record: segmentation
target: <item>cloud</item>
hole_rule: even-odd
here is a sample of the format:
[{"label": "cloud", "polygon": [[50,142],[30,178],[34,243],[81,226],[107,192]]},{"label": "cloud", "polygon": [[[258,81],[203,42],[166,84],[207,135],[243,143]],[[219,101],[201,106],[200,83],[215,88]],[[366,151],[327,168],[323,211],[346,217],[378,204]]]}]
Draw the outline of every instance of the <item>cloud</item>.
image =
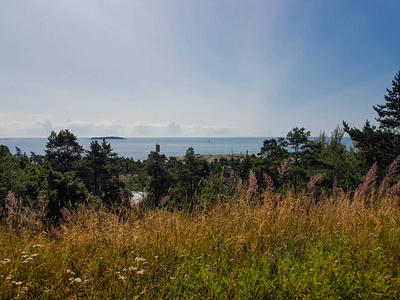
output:
[{"label": "cloud", "polygon": [[133,126],[134,136],[152,136],[154,137],[165,136],[180,137],[178,136],[187,137],[215,137],[234,136],[239,134],[231,129],[225,126],[214,126],[194,125],[184,126],[180,125],[174,121],[171,121],[167,124],[154,124],[142,122]]},{"label": "cloud", "polygon": [[33,122],[25,121],[12,121],[4,122],[0,123],[0,136],[3,137],[42,137],[50,135],[50,134],[53,129],[52,121],[48,120],[48,119],[42,122],[40,121]]},{"label": "cloud", "polygon": [[180,136],[185,135],[185,132],[179,124],[174,121],[169,121],[169,123],[167,124],[152,124],[144,122],[142,122],[133,126],[133,132],[135,136]]},{"label": "cloud", "polygon": [[122,123],[118,120],[104,121],[99,121],[96,123],[92,123],[77,119],[70,119],[65,122],[59,122],[55,124],[47,118],[43,121],[12,121],[0,123],[0,137],[48,137],[52,130],[59,131],[62,129],[67,129],[78,137],[107,136],[140,137],[215,137],[240,136],[240,133],[233,129],[226,126],[190,125],[181,125],[172,119],[167,123],[151,123],[143,121],[132,123]]}]

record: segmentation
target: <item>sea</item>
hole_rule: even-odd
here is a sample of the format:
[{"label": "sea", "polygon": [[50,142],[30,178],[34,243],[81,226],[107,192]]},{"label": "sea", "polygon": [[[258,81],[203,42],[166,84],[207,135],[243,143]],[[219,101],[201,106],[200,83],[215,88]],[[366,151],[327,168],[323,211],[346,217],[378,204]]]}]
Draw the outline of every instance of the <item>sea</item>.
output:
[{"label": "sea", "polygon": [[[122,139],[107,139],[111,146],[114,152],[120,156],[137,160],[145,160],[151,151],[156,151],[156,144],[160,145],[160,153],[164,154],[168,157],[175,156],[184,156],[188,148],[193,147],[196,154],[210,155],[227,154],[244,154],[248,153],[250,155],[259,153],[264,140],[271,138],[269,137],[179,137],[133,137]],[[13,154],[16,153],[16,147],[29,156],[33,153],[42,155],[45,154],[45,149],[48,138],[0,138],[0,145],[4,145],[8,147]],[[88,137],[79,137],[78,142],[86,150],[88,150],[92,139]],[[343,137],[342,141],[347,147],[351,146],[352,142],[349,137]]]}]

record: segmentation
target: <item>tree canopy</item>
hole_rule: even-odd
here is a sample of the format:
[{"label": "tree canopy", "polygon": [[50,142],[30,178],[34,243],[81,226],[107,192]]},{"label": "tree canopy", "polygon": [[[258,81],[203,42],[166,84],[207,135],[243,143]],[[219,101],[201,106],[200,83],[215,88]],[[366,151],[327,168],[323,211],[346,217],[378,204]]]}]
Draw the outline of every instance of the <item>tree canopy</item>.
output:
[{"label": "tree canopy", "polygon": [[74,162],[80,160],[83,152],[83,148],[77,141],[77,137],[66,129],[67,130],[62,130],[58,133],[52,131],[49,137],[46,146],[47,149],[46,152],[47,159],[51,162],[54,169],[60,171],[66,172],[71,171]]},{"label": "tree canopy", "polygon": [[384,96],[386,103],[382,105],[373,106],[374,110],[379,114],[379,118],[375,119],[380,123],[380,128],[398,133],[400,133],[400,70],[395,76],[392,82],[392,89],[386,89],[388,94]]},{"label": "tree canopy", "polygon": [[377,162],[381,169],[387,167],[400,153],[400,75],[400,71],[399,71],[392,82],[392,90],[387,89],[388,94],[384,96],[386,103],[382,105],[378,105],[373,107],[379,116],[376,120],[380,123],[379,128],[373,125],[367,120],[362,130],[355,128],[350,128],[347,122],[343,121],[344,130],[352,139],[356,148],[360,150],[360,154],[367,165],[371,166],[373,163]]}]

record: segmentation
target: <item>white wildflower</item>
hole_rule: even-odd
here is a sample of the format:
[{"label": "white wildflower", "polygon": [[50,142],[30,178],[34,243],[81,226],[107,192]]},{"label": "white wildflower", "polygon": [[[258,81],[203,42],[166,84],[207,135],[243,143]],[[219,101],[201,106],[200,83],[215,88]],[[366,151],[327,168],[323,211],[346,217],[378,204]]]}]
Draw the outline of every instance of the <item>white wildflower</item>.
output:
[{"label": "white wildflower", "polygon": [[20,281],[13,283],[18,286],[23,284],[21,283],[23,282]]},{"label": "white wildflower", "polygon": [[128,270],[129,269],[125,268],[124,267],[123,272],[127,272]]},{"label": "white wildflower", "polygon": [[147,262],[146,259],[138,257],[136,257],[135,260],[137,262]]},{"label": "white wildflower", "polygon": [[160,257],[157,255],[153,257],[156,259],[158,259]]},{"label": "white wildflower", "polygon": [[32,254],[31,257],[32,258],[36,257],[40,254],[34,253],[36,254]]},{"label": "white wildflower", "polygon": [[67,269],[66,272],[68,274],[75,275],[75,273],[69,269]]},{"label": "white wildflower", "polygon": [[79,278],[75,278],[74,281],[74,282],[81,283],[82,281],[82,279],[78,277]]},{"label": "white wildflower", "polygon": [[128,271],[133,271],[137,270],[137,267],[132,267],[132,266],[128,268],[130,270]]},{"label": "white wildflower", "polygon": [[39,248],[43,246],[40,244],[36,244],[31,247],[35,248]]},{"label": "white wildflower", "polygon": [[137,271],[137,274],[141,275],[145,274],[146,271],[144,269],[140,269],[142,270]]},{"label": "white wildflower", "polygon": [[6,258],[2,260],[1,263],[4,264],[10,263],[12,261],[8,258]]}]

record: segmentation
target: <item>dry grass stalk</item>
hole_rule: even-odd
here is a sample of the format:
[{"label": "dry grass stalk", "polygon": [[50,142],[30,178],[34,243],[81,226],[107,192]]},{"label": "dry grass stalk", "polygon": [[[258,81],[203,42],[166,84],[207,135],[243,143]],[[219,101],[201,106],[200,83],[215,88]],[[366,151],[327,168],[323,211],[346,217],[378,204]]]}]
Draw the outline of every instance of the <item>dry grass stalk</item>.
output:
[{"label": "dry grass stalk", "polygon": [[375,162],[370,169],[364,179],[363,183],[360,184],[355,193],[355,198],[359,200],[371,203],[373,202],[374,190],[375,192],[376,179],[377,163]]},{"label": "dry grass stalk", "polygon": [[291,167],[292,162],[292,158],[290,157],[287,158],[283,160],[278,168],[279,179],[282,180],[287,176],[289,171]]},{"label": "dry grass stalk", "polygon": [[236,183],[236,176],[234,171],[232,169],[229,176],[226,180],[226,183],[229,189],[232,191],[235,189]]},{"label": "dry grass stalk", "polygon": [[389,184],[392,179],[396,176],[398,172],[397,171],[400,164],[400,156],[398,156],[389,166],[386,170],[386,174],[379,187],[378,194],[379,192],[380,197],[384,197],[388,195],[389,189]]},{"label": "dry grass stalk", "polygon": [[247,191],[246,195],[246,199],[249,203],[249,201],[254,200],[254,198],[256,198],[258,186],[257,179],[255,174],[251,169],[249,176],[249,182]]},{"label": "dry grass stalk", "polygon": [[312,195],[314,194],[316,185],[324,176],[324,174],[318,174],[314,176],[309,180],[309,181],[306,188],[307,192],[311,194]]},{"label": "dry grass stalk", "polygon": [[337,194],[339,191],[337,178],[335,177],[333,182],[333,186],[332,188],[333,194]]},{"label": "dry grass stalk", "polygon": [[274,184],[273,180],[271,176],[266,174],[263,174],[264,183],[266,187],[265,186],[264,195],[264,204],[273,194],[274,188]]}]

